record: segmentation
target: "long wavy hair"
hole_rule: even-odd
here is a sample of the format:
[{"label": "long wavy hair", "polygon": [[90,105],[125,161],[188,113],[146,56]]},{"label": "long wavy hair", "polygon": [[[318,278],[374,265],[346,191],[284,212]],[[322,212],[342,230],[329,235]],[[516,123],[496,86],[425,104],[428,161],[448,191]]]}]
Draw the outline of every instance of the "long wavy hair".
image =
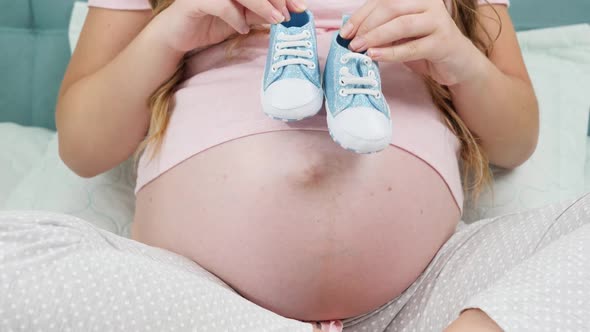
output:
[{"label": "long wavy hair", "polygon": [[[476,200],[483,188],[491,184],[492,176],[489,166],[489,161],[481,146],[479,138],[472,133],[456,112],[449,89],[428,77],[424,77],[433,101],[441,113],[447,126],[459,140],[461,144],[460,155],[463,189],[470,194],[471,198]],[[136,157],[144,152],[148,146],[152,147],[152,157],[158,152],[168,125],[173,104],[173,97],[177,87],[182,82],[187,58],[183,58],[174,74],[153,93],[149,99],[149,107],[151,114],[150,124],[147,136],[137,149]],[[492,37],[490,33],[484,29],[480,29],[481,23],[477,8],[477,0],[450,0],[452,9],[451,14],[454,21],[462,33],[473,42],[478,49],[488,57],[497,36]],[[171,5],[175,0],[149,0],[155,16]],[[229,55],[242,39],[249,37],[236,34],[228,44],[228,53]],[[266,33],[267,29],[252,29],[251,34]],[[498,16],[497,20],[501,30],[501,23]],[[483,31],[483,35],[478,32]]]}]

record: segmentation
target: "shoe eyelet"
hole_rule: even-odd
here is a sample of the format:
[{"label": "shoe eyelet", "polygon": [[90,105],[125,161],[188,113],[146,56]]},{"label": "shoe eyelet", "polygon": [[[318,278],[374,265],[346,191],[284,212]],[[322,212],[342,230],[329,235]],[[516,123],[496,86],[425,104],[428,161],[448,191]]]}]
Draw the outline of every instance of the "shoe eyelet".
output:
[{"label": "shoe eyelet", "polygon": [[343,79],[339,79],[341,80],[339,81],[341,86],[345,86],[345,83]]},{"label": "shoe eyelet", "polygon": [[307,66],[309,67],[307,68],[312,69],[316,69],[316,65],[314,64],[312,64]]},{"label": "shoe eyelet", "polygon": [[347,64],[348,62],[348,58],[344,59],[346,58],[342,57],[340,59],[340,63],[343,64]]},{"label": "shoe eyelet", "polygon": [[311,58],[315,57],[314,56],[314,55],[313,51],[309,50],[311,51],[308,51],[308,56]]},{"label": "shoe eyelet", "polygon": [[308,38],[311,37],[311,33],[307,30],[304,31],[304,32],[307,38],[308,36]]},{"label": "shoe eyelet", "polygon": [[312,48],[313,44],[309,41],[307,41],[306,44],[308,48]]},{"label": "shoe eyelet", "polygon": [[276,61],[280,59],[280,56],[274,56],[273,59],[274,60]]},{"label": "shoe eyelet", "polygon": [[281,49],[277,43],[275,46],[275,50],[280,51],[278,50],[282,50]]},{"label": "shoe eyelet", "polygon": [[382,94],[380,92],[374,97],[377,99],[381,99],[382,98]]},{"label": "shoe eyelet", "polygon": [[278,71],[278,70],[274,65],[273,67],[272,65],[271,70],[273,73]]},{"label": "shoe eyelet", "polygon": [[365,65],[367,66],[371,66],[372,64],[372,62],[368,60],[364,60]]},{"label": "shoe eyelet", "polygon": [[342,97],[346,97],[349,95],[345,93],[344,89],[340,89],[339,93]]}]

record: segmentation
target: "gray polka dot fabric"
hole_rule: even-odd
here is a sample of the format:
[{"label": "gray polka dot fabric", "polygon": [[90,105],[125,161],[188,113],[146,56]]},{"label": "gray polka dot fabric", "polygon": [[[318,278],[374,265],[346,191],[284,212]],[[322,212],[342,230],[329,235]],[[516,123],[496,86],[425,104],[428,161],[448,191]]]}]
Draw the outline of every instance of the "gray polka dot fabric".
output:
[{"label": "gray polka dot fabric", "polygon": [[[58,214],[35,212],[0,212],[0,331],[312,331],[311,325],[277,315],[244,299],[221,280],[188,259],[170,252],[142,244],[99,229],[80,219]],[[535,210],[480,221],[470,225],[460,224],[455,234],[440,250],[424,272],[402,295],[370,313],[344,320],[344,331],[442,331],[465,309],[481,308],[506,331],[590,331],[590,196],[585,196],[570,204],[558,204]]]},{"label": "gray polka dot fabric", "polygon": [[291,331],[312,332],[311,325],[277,315],[244,299],[218,278],[188,259],[170,252],[138,243],[97,228],[77,218],[57,214],[33,212],[0,212],[0,331],[155,331]]}]

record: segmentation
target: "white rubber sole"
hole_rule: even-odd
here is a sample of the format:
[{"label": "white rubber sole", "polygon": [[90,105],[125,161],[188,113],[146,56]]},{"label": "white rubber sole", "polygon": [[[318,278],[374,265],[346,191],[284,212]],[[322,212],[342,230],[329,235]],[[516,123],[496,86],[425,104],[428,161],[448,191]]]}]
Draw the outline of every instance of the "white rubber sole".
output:
[{"label": "white rubber sole", "polygon": [[273,119],[283,121],[285,122],[298,121],[317,115],[321,109],[324,98],[324,94],[322,89],[318,89],[316,96],[308,103],[296,108],[290,109],[278,109],[267,103],[264,97],[264,91],[261,87],[261,96],[263,111],[266,115]]},{"label": "white rubber sole", "polygon": [[[390,145],[392,140],[392,131],[389,131],[389,135],[380,139],[374,140],[369,140],[361,139],[350,134],[337,126],[334,125],[335,120],[331,113],[327,101],[325,105],[327,116],[327,122],[331,138],[344,149],[360,154],[370,154],[380,152]],[[390,117],[390,127],[392,125]]]}]

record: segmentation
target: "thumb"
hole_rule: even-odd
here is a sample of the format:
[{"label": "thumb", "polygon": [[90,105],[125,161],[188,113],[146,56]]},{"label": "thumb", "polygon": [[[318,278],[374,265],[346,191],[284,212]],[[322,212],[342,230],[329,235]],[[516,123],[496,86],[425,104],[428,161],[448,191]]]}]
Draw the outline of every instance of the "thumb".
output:
[{"label": "thumb", "polygon": [[267,20],[263,18],[249,9],[246,9],[245,13],[246,21],[249,26],[260,25],[268,25]]}]

